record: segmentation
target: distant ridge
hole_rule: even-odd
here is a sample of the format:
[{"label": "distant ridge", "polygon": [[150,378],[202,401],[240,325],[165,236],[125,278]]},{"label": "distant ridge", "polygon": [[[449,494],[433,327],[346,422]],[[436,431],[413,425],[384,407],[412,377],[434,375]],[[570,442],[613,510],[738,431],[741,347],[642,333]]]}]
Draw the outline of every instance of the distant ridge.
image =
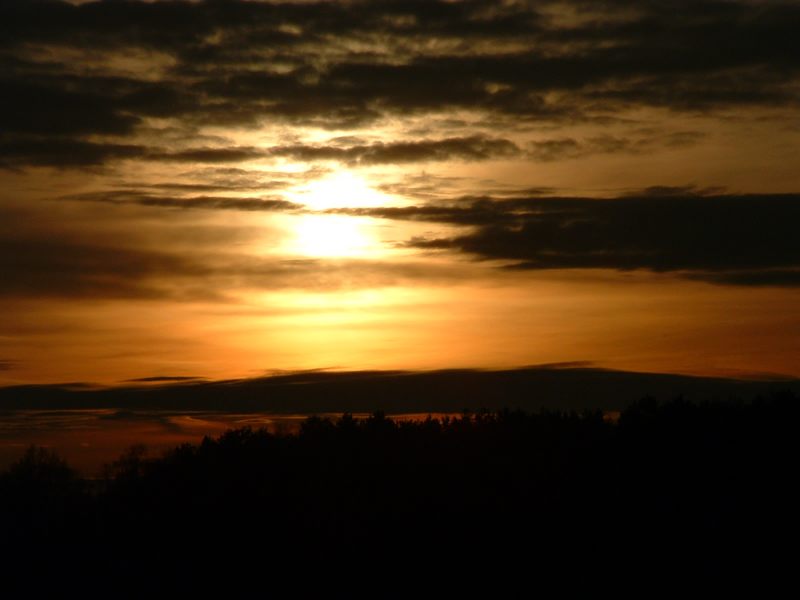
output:
[{"label": "distant ridge", "polygon": [[756,380],[618,371],[570,364],[544,365],[506,370],[457,369],[433,371],[305,371],[257,378],[215,381],[169,378],[143,378],[140,382],[151,381],[154,385],[130,385],[107,388],[77,384],[16,386],[0,388],[0,410],[39,409],[93,409],[102,408],[170,410],[268,411],[276,413],[369,412],[380,410],[392,414],[411,412],[455,412],[467,410],[508,408],[578,410],[619,410],[646,396],[667,400],[680,396],[694,400],[746,399],[781,391],[800,393],[800,379]]}]

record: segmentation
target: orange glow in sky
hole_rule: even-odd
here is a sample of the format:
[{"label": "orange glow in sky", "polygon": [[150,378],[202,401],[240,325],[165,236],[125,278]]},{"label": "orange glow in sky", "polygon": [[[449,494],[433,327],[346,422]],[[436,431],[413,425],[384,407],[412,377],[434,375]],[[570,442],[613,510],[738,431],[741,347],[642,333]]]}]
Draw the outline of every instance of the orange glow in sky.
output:
[{"label": "orange glow in sky", "polygon": [[[691,373],[773,373],[800,377],[800,141],[796,105],[800,68],[786,50],[795,13],[783,3],[732,2],[737,11],[662,11],[655,2],[635,8],[565,2],[431,3],[326,3],[326,11],[306,3],[177,3],[173,26],[160,23],[157,1],[119,17],[119,3],[76,3],[68,8],[72,34],[42,25],[56,5],[15,6],[2,51],[10,66],[0,112],[0,384],[121,381],[150,376],[243,377],[278,369],[498,367],[581,360],[609,368]],[[719,53],[718,31],[731,31],[732,40],[758,39],[759,54]]]}]

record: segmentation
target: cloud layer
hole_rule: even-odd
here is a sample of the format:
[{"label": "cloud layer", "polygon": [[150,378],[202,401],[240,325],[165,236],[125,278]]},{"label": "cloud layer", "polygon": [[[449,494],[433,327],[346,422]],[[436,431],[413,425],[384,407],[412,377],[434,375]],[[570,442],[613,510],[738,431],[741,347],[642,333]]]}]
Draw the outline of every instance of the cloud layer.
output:
[{"label": "cloud layer", "polygon": [[417,248],[456,250],[482,258],[509,261],[508,266],[517,269],[608,269],[627,270],[644,269],[659,272],[681,272],[691,277],[718,283],[794,286],[800,285],[800,240],[794,231],[800,219],[800,195],[700,195],[678,190],[673,195],[664,189],[655,189],[649,194],[607,199],[543,197],[500,200],[467,200],[466,206],[363,210],[359,214],[474,225],[474,230],[455,237],[416,239],[408,243]]},{"label": "cloud layer", "polygon": [[[63,2],[5,2],[0,9],[0,64],[3,74],[0,80],[0,165],[81,167],[145,155],[167,160],[234,163],[263,155],[253,148],[144,148],[130,140],[157,121],[189,130],[207,126],[255,126],[280,123],[332,129],[351,128],[417,115],[471,112],[484,126],[511,128],[547,124],[615,121],[622,111],[662,107],[678,113],[711,113],[734,107],[797,108],[800,65],[800,7],[790,2],[722,2],[715,0],[585,2],[581,0],[522,2],[424,0],[409,2],[92,2],[75,5]],[[512,140],[474,138],[465,131],[448,139],[422,139],[339,148],[285,145],[270,153],[304,159],[323,158],[368,164],[449,158],[472,160],[517,153]],[[546,160],[558,155],[619,149],[620,144],[601,137],[581,144],[564,137],[534,143],[531,153]]]},{"label": "cloud layer", "polygon": [[[290,289],[325,290],[405,283],[455,283],[489,276],[497,269],[508,272],[586,269],[672,273],[687,278],[728,285],[793,287],[800,285],[800,240],[794,231],[800,219],[800,197],[796,195],[733,195],[711,190],[654,188],[635,195],[605,199],[549,196],[499,198],[457,198],[444,203],[417,206],[332,209],[319,213],[373,218],[379,221],[425,223],[444,228],[450,234],[424,234],[395,242],[398,247],[420,251],[424,256],[396,257],[388,262],[371,256],[348,259],[303,258],[284,253],[256,257],[246,246],[254,236],[269,235],[240,228],[205,229],[178,221],[157,245],[131,233],[108,236],[97,230],[32,223],[0,235],[0,297],[76,297],[156,299],[226,299],[232,291]],[[151,219],[160,209],[284,213],[301,222],[308,209],[280,200],[191,196],[185,198],[111,191],[79,198],[102,204],[143,206]],[[468,257],[491,262],[468,269],[460,260],[447,264],[426,258],[424,254]],[[20,213],[1,211],[8,223],[22,223]],[[192,240],[189,249],[180,240]]]}]

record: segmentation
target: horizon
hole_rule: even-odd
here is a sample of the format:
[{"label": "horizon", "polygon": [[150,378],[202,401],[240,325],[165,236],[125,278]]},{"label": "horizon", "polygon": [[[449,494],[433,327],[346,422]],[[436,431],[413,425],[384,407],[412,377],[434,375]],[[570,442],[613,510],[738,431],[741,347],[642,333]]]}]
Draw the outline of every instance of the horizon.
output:
[{"label": "horizon", "polygon": [[264,428],[277,433],[294,431],[308,416],[367,415],[379,412],[402,420],[447,415],[479,414],[485,411],[521,410],[529,414],[590,414],[600,412],[611,420],[643,398],[666,403],[677,399],[698,404],[739,405],[784,394],[800,397],[800,380],[746,380],[617,371],[581,365],[544,365],[508,370],[370,371],[336,372],[318,370],[245,379],[217,381],[197,379],[147,381],[107,387],[81,385],[0,387],[0,470],[16,461],[32,443],[55,452],[83,473],[92,476],[133,446],[146,446],[152,458],[183,444],[196,444],[205,438],[243,427]]}]

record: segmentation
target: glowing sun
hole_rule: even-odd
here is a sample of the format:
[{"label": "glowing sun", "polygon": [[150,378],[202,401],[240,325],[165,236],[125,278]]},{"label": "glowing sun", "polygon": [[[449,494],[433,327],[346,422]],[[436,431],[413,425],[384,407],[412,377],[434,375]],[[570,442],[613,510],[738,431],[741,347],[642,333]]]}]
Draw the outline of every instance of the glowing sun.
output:
[{"label": "glowing sun", "polygon": [[370,233],[363,219],[348,216],[338,215],[313,214],[300,217],[294,227],[293,251],[306,256],[321,257],[363,257],[374,254],[377,250],[377,242]]},{"label": "glowing sun", "polygon": [[290,192],[291,200],[306,206],[312,213],[298,216],[292,225],[293,237],[290,250],[305,256],[322,257],[359,257],[376,256],[381,250],[376,234],[373,219],[341,214],[329,214],[324,211],[336,208],[368,208],[395,204],[394,199],[374,189],[360,176],[345,169],[304,184]]},{"label": "glowing sun", "polygon": [[389,205],[393,202],[388,196],[374,189],[361,177],[349,171],[339,171],[330,175],[308,183],[297,189],[293,196],[295,201],[302,203],[312,210],[322,210],[345,207],[356,208],[363,208]]}]

